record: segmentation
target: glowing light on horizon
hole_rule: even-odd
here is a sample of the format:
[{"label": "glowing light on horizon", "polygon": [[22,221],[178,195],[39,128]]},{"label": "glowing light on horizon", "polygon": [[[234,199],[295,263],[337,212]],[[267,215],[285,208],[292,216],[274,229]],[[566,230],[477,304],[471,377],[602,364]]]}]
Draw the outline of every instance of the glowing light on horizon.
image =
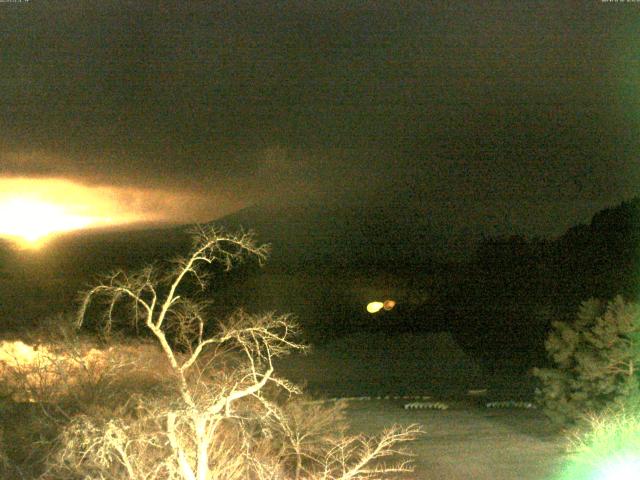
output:
[{"label": "glowing light on horizon", "polygon": [[132,195],[124,196],[128,191],[113,189],[97,186],[87,186],[63,179],[0,178],[0,237],[14,241],[20,248],[37,249],[43,246],[51,237],[60,234],[84,229],[126,224],[146,219],[140,212],[124,212],[125,202],[132,203],[131,199]]},{"label": "glowing light on horizon", "polygon": [[133,186],[97,185],[87,184],[63,178],[0,177],[0,238],[9,239],[19,247],[32,249],[41,248],[52,236],[92,228],[102,228],[151,224],[180,224],[212,221],[225,199],[214,192],[205,194],[185,189],[171,188],[142,188]]},{"label": "glowing light on horizon", "polygon": [[0,202],[0,235],[15,239],[24,247],[35,248],[40,247],[45,239],[53,234],[71,231],[103,224],[107,224],[112,220],[108,217],[101,217],[80,215],[70,212],[68,207],[26,197],[13,197]]}]

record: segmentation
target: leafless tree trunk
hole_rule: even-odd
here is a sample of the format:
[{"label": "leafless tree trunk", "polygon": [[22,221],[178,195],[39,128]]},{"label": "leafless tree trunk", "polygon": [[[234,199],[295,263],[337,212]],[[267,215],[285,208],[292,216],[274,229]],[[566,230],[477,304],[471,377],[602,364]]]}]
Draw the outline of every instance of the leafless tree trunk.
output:
[{"label": "leafless tree trunk", "polygon": [[[249,405],[257,412],[261,428],[274,430],[269,425],[277,425],[294,456],[293,466],[288,475],[296,480],[309,479],[341,480],[382,478],[389,474],[410,471],[410,465],[404,461],[391,465],[376,463],[380,459],[408,453],[394,445],[414,439],[421,429],[417,426],[389,429],[377,440],[355,437],[333,438],[320,432],[314,433],[320,440],[313,451],[306,448],[305,435],[298,431],[279,405],[268,398],[268,385],[284,390],[289,395],[300,393],[297,387],[274,375],[273,358],[306,348],[296,340],[298,326],[289,316],[272,314],[250,315],[241,310],[219,325],[218,334],[205,337],[207,320],[206,303],[183,296],[185,282],[192,280],[204,290],[208,279],[206,265],[219,264],[227,270],[248,255],[263,263],[269,250],[263,245],[257,245],[250,234],[228,235],[214,228],[204,227],[195,232],[193,249],[189,257],[178,260],[171,271],[164,275],[150,267],[131,275],[121,271],[111,274],[84,294],[77,319],[78,327],[85,322],[91,304],[98,298],[105,300],[103,322],[104,333],[108,335],[119,320],[116,314],[120,305],[127,303],[133,307],[130,322],[144,325],[156,339],[175,376],[180,402],[167,409],[147,405],[147,419],[162,419],[162,432],[135,436],[131,426],[112,421],[92,431],[91,422],[77,423],[75,433],[86,437],[84,442],[76,443],[75,461],[77,466],[93,457],[95,469],[117,463],[119,474],[133,480],[177,479],[188,480],[284,478],[283,458],[267,460],[257,458],[251,451],[251,434],[246,431],[249,420],[239,405]],[[221,432],[231,423],[240,429],[238,437],[243,446],[219,463],[212,461],[212,452],[225,451]],[[168,451],[166,455],[150,464],[142,455],[154,448]],[[100,479],[117,478],[100,472]],[[233,358],[230,369],[224,361]]]}]

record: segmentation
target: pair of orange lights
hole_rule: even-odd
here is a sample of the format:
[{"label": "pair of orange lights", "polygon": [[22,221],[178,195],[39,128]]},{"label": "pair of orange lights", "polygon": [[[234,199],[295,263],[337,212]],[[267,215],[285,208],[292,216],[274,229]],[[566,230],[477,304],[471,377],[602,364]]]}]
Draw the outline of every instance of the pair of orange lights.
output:
[{"label": "pair of orange lights", "polygon": [[382,302],[378,301],[370,302],[366,308],[369,313],[373,314],[378,312],[381,310],[389,311],[395,307],[396,303],[394,300],[389,299]]}]

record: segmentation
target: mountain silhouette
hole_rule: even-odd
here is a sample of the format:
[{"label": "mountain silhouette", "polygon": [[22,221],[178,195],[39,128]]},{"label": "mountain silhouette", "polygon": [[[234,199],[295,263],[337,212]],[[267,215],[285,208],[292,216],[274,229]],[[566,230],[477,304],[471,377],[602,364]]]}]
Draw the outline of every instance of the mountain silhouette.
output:
[{"label": "mountain silhouette", "polygon": [[303,269],[337,270],[342,269],[381,269],[387,271],[405,271],[429,269],[437,262],[461,257],[477,237],[466,233],[451,237],[437,233],[428,218],[392,205],[368,205],[346,206],[335,204],[328,205],[309,203],[302,203],[297,205],[257,205],[246,208],[216,221],[230,230],[241,228],[256,231],[259,240],[272,244],[272,254],[269,261],[273,269],[293,271]]}]

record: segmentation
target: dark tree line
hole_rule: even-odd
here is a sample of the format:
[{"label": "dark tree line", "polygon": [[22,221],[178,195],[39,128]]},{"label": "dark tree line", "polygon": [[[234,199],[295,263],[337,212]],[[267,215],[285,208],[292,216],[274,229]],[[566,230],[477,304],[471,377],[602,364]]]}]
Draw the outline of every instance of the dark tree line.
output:
[{"label": "dark tree line", "polygon": [[545,358],[543,341],[549,329],[551,321],[565,319],[573,315],[582,301],[592,297],[608,300],[619,294],[631,301],[637,299],[640,285],[640,197],[596,213],[589,224],[576,225],[556,239],[527,238],[520,236],[484,238],[479,245],[472,261],[463,267],[465,271],[459,278],[459,283],[449,290],[447,313],[453,318],[454,332],[467,348],[487,358],[488,362],[495,364],[503,360],[521,359],[523,366],[539,363]]}]

